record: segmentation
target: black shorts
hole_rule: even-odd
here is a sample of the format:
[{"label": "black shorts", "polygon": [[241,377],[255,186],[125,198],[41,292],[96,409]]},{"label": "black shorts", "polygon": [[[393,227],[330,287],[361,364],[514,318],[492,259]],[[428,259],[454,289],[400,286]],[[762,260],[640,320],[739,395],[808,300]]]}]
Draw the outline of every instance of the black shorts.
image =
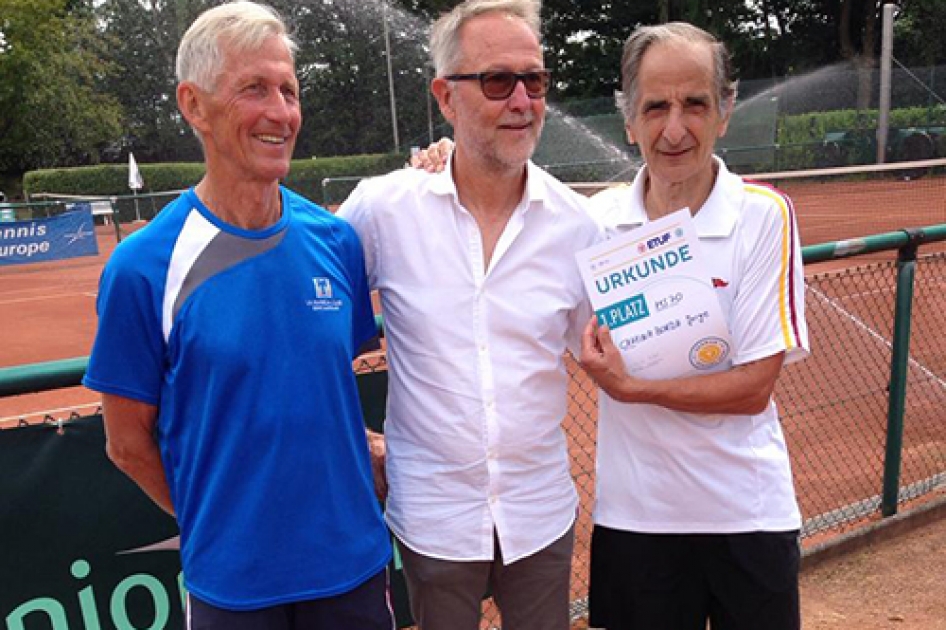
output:
[{"label": "black shorts", "polygon": [[384,568],[380,573],[349,592],[335,596],[278,605],[257,610],[237,611],[222,609],[203,602],[192,595],[188,595],[185,616],[185,630],[354,630],[394,630],[394,618],[389,604],[387,572]]},{"label": "black shorts", "polygon": [[738,534],[643,534],[595,526],[592,538],[589,604],[590,626],[610,630],[705,630],[707,619],[715,630],[800,630],[798,582],[800,551],[797,532],[757,532]]}]

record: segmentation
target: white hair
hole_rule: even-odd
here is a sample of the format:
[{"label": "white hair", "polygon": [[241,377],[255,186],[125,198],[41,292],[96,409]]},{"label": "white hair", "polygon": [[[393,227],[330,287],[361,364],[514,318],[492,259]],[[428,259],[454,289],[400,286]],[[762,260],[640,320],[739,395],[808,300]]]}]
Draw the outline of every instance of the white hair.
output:
[{"label": "white hair", "polygon": [[466,0],[438,19],[432,26],[430,38],[430,52],[436,76],[443,76],[456,71],[461,63],[461,49],[459,33],[466,22],[475,17],[488,13],[504,13],[523,20],[541,42],[541,0]]},{"label": "white hair", "polygon": [[202,13],[186,31],[179,46],[176,62],[177,81],[189,81],[206,91],[213,91],[224,63],[226,51],[252,52],[260,49],[268,38],[274,36],[281,37],[292,57],[296,53],[297,46],[288,33],[285,25],[278,13],[269,6],[245,0],[240,0],[215,7]]}]

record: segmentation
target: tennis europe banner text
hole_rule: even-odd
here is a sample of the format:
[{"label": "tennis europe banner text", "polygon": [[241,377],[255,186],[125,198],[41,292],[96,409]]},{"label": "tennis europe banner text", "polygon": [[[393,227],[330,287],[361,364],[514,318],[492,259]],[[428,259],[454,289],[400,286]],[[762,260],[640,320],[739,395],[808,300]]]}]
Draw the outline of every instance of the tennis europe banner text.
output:
[{"label": "tennis europe banner text", "polygon": [[98,250],[90,204],[75,204],[73,210],[54,217],[0,223],[0,265],[42,262],[82,256],[94,256],[98,254]]}]

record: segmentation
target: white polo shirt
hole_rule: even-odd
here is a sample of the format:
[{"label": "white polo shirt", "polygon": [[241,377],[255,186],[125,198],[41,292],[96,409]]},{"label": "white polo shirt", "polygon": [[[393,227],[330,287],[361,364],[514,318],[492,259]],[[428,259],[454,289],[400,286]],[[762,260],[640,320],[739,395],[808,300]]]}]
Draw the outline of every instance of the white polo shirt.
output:
[{"label": "white polo shirt", "polygon": [[473,216],[460,205],[449,162],[443,173],[433,175],[409,168],[362,182],[338,211],[362,237],[370,283],[379,290],[385,323],[390,377],[386,424],[388,495],[386,514],[391,529],[411,550],[445,560],[493,560],[495,527],[506,564],[538,552],[562,536],[573,524],[578,504],[561,423],[566,415],[568,377],[563,357],[567,345],[577,355],[581,331],[591,315],[573,253],[601,239],[598,228],[586,211],[586,200],[530,163],[524,197],[510,218],[485,271],[481,235]]},{"label": "white polo shirt", "polygon": [[[597,456],[597,493],[595,523],[611,528],[646,533],[733,533],[755,531],[785,531],[800,528],[801,520],[793,486],[789,458],[774,401],[759,415],[715,415],[680,412],[653,405],[619,403],[602,393],[600,397]],[[796,222],[791,201],[774,188],[748,182],[729,172],[721,160],[715,158],[720,171],[710,196],[694,218],[696,232],[734,342],[731,361],[723,369],[785,352],[786,364],[806,357],[809,346],[804,311],[804,276]],[[630,187],[620,187],[599,193],[591,199],[592,213],[610,236],[648,222],[643,203],[646,168],[641,170]]]}]

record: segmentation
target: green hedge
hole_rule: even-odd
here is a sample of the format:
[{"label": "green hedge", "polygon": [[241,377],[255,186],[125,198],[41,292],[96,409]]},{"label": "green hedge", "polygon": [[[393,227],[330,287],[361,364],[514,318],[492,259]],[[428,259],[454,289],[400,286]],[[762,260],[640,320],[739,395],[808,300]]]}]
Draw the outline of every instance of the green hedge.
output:
[{"label": "green hedge", "polygon": [[[872,134],[877,125],[878,110],[842,110],[785,116],[779,118],[777,134],[777,143],[782,144],[801,144],[823,139],[826,133],[847,131],[867,128]],[[937,127],[946,125],[946,106],[937,105],[932,107],[919,107],[895,109],[890,111],[889,124],[890,128]]]},{"label": "green hedge", "polygon": [[[340,201],[335,199],[323,200],[323,181],[327,178],[354,178],[385,173],[403,166],[406,156],[399,154],[380,154],[355,156],[294,160],[285,185],[318,203],[330,203]],[[23,178],[24,194],[30,196],[40,193],[52,193],[95,196],[120,196],[129,194],[127,165],[101,165],[97,166],[28,171]],[[158,192],[184,189],[196,184],[204,174],[204,165],[200,163],[163,163],[159,164],[138,164],[145,183],[145,192]]]},{"label": "green hedge", "polygon": [[[776,139],[779,150],[779,170],[789,170],[856,164],[873,163],[876,159],[876,130],[879,112],[873,110],[842,110],[785,116],[779,116]],[[938,105],[931,107],[918,107],[894,109],[890,111],[888,142],[891,151],[890,160],[896,160],[900,158],[901,141],[915,130],[925,130],[933,136],[936,148],[935,157],[946,157],[946,106]],[[840,146],[840,155],[835,155],[838,147],[826,146],[832,142]]]},{"label": "green hedge", "polygon": [[[29,171],[23,175],[23,189],[25,195],[32,196],[42,193],[97,196],[114,196],[131,194],[128,185],[128,165],[107,165]],[[138,165],[146,185],[146,191],[156,192],[186,188],[197,183],[204,173],[204,165],[199,163],[166,163]]]}]

